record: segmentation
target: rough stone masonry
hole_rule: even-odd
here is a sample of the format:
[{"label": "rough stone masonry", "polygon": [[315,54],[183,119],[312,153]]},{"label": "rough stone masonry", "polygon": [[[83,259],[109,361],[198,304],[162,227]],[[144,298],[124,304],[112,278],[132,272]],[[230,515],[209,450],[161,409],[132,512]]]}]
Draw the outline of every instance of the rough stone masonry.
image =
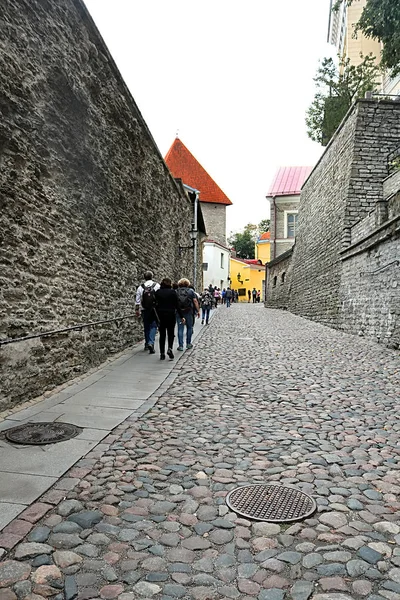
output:
[{"label": "rough stone masonry", "polygon": [[[139,111],[81,0],[2,0],[0,25],[0,224],[0,339],[22,337],[33,333],[59,329],[75,324],[122,316],[133,312],[134,290],[146,268],[152,268],[157,277],[192,275],[192,252],[178,256],[178,243],[187,244],[192,216],[191,204],[170,174]],[[141,326],[131,318],[117,323],[0,347],[0,409],[31,398],[103,361],[108,355],[141,338]]]}]

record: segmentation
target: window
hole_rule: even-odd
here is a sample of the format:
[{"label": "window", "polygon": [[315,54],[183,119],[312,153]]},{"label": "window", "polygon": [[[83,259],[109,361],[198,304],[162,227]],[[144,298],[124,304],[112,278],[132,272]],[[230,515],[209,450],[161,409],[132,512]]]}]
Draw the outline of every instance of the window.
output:
[{"label": "window", "polygon": [[283,284],[285,281],[285,272],[283,272],[281,276],[281,283]]},{"label": "window", "polygon": [[298,214],[297,212],[291,212],[285,211],[286,220],[285,223],[285,237],[288,238],[294,238],[297,230]]},{"label": "window", "polygon": [[203,271],[207,271],[208,269],[208,263],[202,263],[202,267]]},{"label": "window", "polygon": [[277,284],[277,276],[274,276],[273,281],[273,287],[275,288]]},{"label": "window", "polygon": [[223,270],[224,266],[224,255],[225,254],[221,253],[220,258],[220,266]]}]

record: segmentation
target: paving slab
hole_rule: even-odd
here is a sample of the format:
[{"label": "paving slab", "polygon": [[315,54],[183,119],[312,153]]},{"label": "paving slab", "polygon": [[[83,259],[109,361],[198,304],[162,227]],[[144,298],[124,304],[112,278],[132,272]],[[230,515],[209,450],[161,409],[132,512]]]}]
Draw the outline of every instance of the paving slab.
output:
[{"label": "paving slab", "polygon": [[140,407],[143,403],[144,399],[139,400],[130,398],[125,398],[110,396],[103,392],[101,396],[87,391],[80,392],[56,406],[61,407],[69,407],[77,405],[80,406],[94,406],[108,408],[128,409],[133,411]]},{"label": "paving slab", "polygon": [[57,481],[57,477],[33,475],[31,474],[22,474],[10,472],[0,471],[0,481],[1,503],[20,504],[28,505],[32,503],[50,487]]},{"label": "paving slab", "polygon": [[[7,525],[15,518],[26,508],[26,504],[20,504],[4,502],[0,502],[0,530],[3,529]],[[0,485],[2,484],[1,473],[0,474]]]},{"label": "paving slab", "polygon": [[69,467],[86,454],[97,444],[97,441],[74,438],[73,439],[58,443],[44,446],[34,446],[32,445],[22,446],[13,445],[7,442],[1,442],[0,449],[0,471],[12,473],[36,475],[45,475],[53,477],[60,477]]}]

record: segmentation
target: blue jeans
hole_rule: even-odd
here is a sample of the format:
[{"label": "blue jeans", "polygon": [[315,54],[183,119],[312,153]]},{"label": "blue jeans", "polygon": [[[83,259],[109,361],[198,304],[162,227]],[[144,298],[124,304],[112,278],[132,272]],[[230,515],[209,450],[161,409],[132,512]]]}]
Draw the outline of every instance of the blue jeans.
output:
[{"label": "blue jeans", "polygon": [[226,307],[228,308],[230,307],[231,299],[227,297],[226,298]]},{"label": "blue jeans", "polygon": [[154,346],[155,342],[155,338],[157,330],[157,323],[155,320],[155,315],[153,310],[143,310],[142,313],[143,323],[144,327],[145,343],[149,345]]},{"label": "blue jeans", "polygon": [[178,314],[176,319],[178,328],[178,341],[179,347],[183,347],[184,328],[186,324],[186,345],[190,344],[192,338],[194,318],[192,311],[187,312],[189,313],[183,313],[186,323],[182,324],[180,317],[179,318]]},{"label": "blue jeans", "polygon": [[202,321],[204,321],[205,320],[207,324],[209,321],[210,311],[211,307],[209,306],[203,306],[202,309]]}]

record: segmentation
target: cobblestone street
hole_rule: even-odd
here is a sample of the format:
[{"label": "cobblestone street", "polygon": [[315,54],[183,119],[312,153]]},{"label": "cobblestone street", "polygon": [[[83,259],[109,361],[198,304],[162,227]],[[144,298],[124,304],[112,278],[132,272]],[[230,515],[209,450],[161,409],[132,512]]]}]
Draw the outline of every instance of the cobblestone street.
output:
[{"label": "cobblestone street", "polygon": [[[23,532],[27,537],[0,561],[0,600],[84,599],[124,600],[153,598],[157,600],[187,599],[298,600],[400,599],[400,540],[399,353],[357,337],[352,337],[284,312],[263,309],[262,305],[244,304],[218,308],[209,326],[177,363],[173,383],[142,418],[132,417],[119,426],[34,505],[4,530],[8,536]],[[249,521],[230,511],[224,500],[228,492],[240,484],[273,482],[296,486],[314,497],[319,508],[311,518],[291,525]]]}]

